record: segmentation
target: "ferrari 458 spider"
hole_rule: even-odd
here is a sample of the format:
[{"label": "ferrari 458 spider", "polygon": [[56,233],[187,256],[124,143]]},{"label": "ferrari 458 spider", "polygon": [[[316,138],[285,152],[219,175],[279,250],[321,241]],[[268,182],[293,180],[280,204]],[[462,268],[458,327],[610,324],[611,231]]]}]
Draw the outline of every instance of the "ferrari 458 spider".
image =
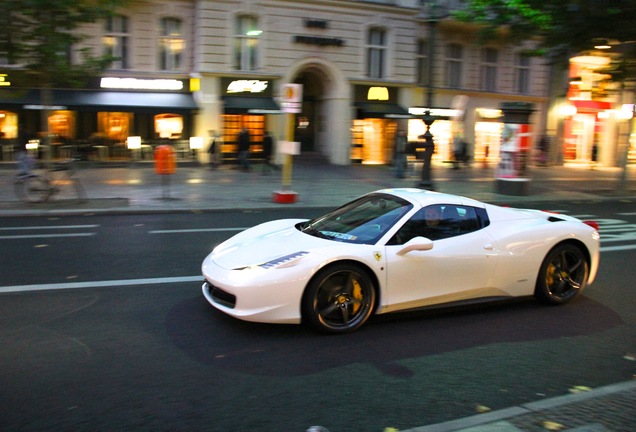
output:
[{"label": "ferrari 458 spider", "polygon": [[313,220],[286,219],[267,222],[241,232],[216,247],[202,263],[204,297],[217,309],[242,320],[271,323],[308,323],[323,331],[334,333],[352,332],[362,326],[371,315],[424,307],[534,295],[540,301],[551,305],[569,302],[594,280],[599,264],[599,233],[594,222],[542,211],[505,208],[462,197],[418,189],[385,189],[365,195]]}]

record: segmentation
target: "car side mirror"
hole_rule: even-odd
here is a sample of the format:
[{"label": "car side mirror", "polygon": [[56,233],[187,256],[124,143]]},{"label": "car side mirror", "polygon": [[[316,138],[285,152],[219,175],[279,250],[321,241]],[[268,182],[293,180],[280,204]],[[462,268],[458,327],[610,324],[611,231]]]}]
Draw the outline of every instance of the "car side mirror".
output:
[{"label": "car side mirror", "polygon": [[424,237],[418,236],[408,241],[401,250],[397,252],[397,255],[401,256],[406,254],[412,251],[427,251],[433,249],[434,244],[432,240]]}]

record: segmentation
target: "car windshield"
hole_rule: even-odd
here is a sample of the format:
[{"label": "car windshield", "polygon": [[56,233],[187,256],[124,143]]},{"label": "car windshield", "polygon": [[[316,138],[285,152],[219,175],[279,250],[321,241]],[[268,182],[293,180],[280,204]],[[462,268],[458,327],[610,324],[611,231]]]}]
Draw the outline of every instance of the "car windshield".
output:
[{"label": "car windshield", "polygon": [[412,208],[412,204],[405,200],[388,194],[372,194],[360,198],[345,205],[321,217],[303,223],[298,226],[300,230],[308,234],[336,241],[361,244],[374,244],[399,220]]}]

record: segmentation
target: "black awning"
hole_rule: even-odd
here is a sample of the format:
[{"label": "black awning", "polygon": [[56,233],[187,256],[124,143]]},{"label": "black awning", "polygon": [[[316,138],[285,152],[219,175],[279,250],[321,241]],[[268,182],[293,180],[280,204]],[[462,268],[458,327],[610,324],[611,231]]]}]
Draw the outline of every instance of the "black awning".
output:
[{"label": "black awning", "polygon": [[[50,109],[67,109],[83,111],[103,111],[146,112],[152,113],[163,112],[180,112],[198,110],[192,94],[186,93],[129,92],[118,92],[79,90],[53,90],[50,105]],[[0,92],[0,107],[5,106],[38,110],[44,109],[40,90],[12,90],[8,92]]]},{"label": "black awning", "polygon": [[394,103],[366,102],[357,102],[355,105],[357,109],[357,118],[412,118],[413,116],[405,109],[399,105]]},{"label": "black awning", "polygon": [[283,112],[272,98],[262,97],[227,96],[223,96],[224,106],[224,114],[278,114]]}]

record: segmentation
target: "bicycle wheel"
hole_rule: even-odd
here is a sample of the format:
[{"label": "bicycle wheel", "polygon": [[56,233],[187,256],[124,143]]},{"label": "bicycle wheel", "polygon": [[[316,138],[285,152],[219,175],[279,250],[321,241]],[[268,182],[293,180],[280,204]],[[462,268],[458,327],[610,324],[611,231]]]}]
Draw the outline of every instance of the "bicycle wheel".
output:
[{"label": "bicycle wheel", "polygon": [[44,202],[48,200],[50,191],[48,183],[45,179],[38,175],[32,175],[17,180],[15,181],[15,191],[17,196],[22,200],[28,202]]}]

